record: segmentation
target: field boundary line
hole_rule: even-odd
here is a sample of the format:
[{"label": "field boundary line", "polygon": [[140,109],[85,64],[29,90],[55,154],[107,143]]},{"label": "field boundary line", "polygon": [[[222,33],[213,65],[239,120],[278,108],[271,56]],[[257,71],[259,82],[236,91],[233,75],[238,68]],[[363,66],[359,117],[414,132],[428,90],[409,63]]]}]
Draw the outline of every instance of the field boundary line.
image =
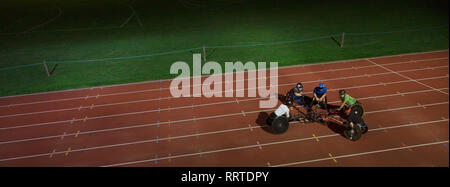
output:
[{"label": "field boundary line", "polygon": [[[0,108],[2,107],[6,107],[26,105],[33,104],[46,103],[64,101],[80,99],[86,98],[84,97],[74,97],[72,98],[67,98],[51,100],[45,100],[23,103],[9,104],[1,105]],[[124,92],[118,92],[106,94],[102,94],[102,96],[110,96],[130,94],[146,92],[168,90],[171,88],[169,87],[163,87],[165,88],[159,87],[161,88],[157,88],[140,90]],[[309,72],[301,73],[296,73],[277,76],[277,77],[298,76],[307,74],[311,74],[325,72],[329,72],[342,71],[350,69],[355,69],[354,65],[352,68],[345,68],[330,70],[313,71]],[[427,70],[427,68],[420,68],[416,69],[405,70],[402,72],[416,71]],[[413,63],[415,61],[403,61],[405,62],[391,63],[389,65],[409,63]],[[250,80],[258,80],[256,79],[247,79],[238,81],[234,79],[233,78],[233,83],[236,83],[244,81],[244,82]],[[334,80],[333,79],[329,79],[325,80],[321,79],[322,80],[307,81],[304,83],[310,83],[320,81]],[[356,67],[359,69],[372,67],[376,67],[376,65],[372,65],[370,66],[366,66]],[[383,74],[383,73],[380,73],[376,74],[364,74],[374,76],[378,75],[383,75]],[[448,65],[446,66],[436,66],[432,68],[439,68],[448,67]],[[344,77],[347,78],[356,78],[359,76],[350,76],[348,77]],[[234,90],[233,88],[233,91],[242,91],[242,89],[240,90]],[[91,98],[96,96],[88,96],[88,98]],[[276,77],[274,76],[269,76],[269,78]],[[391,74],[393,72],[389,73],[384,73],[384,74]],[[444,59],[442,58],[435,58],[438,59]],[[230,81],[224,81],[226,83]],[[248,89],[243,89],[244,91]],[[172,98],[177,98],[175,97],[171,97]],[[196,86],[198,85],[194,85],[192,86]],[[165,98],[169,98],[169,97],[165,97]],[[223,91],[226,92],[228,91]],[[152,98],[155,99],[157,98]]]},{"label": "field boundary line", "polygon": [[[433,53],[437,53],[447,51],[450,49],[444,49],[442,50],[437,50],[421,52],[405,53],[403,54],[389,55],[370,57],[366,57],[360,58],[350,59],[334,61],[321,62],[304,64],[299,64],[280,67],[279,68],[279,69],[283,69],[301,67],[313,66],[318,65],[331,64],[338,63],[342,63],[351,61],[362,60],[369,58],[377,58],[375,59],[383,58],[400,56],[413,55],[417,55]],[[128,83],[117,84],[107,85],[89,87],[83,88],[79,88],[62,90],[43,92],[34,93],[26,94],[21,94],[8,96],[4,96],[0,97],[0,99],[5,98],[28,96],[39,95],[51,93],[56,93],[72,91],[84,90],[104,87],[112,87],[130,85],[151,83],[165,81],[170,81],[174,79],[159,79],[161,80],[156,80],[144,81]],[[204,76],[199,76],[202,77],[206,77],[206,75],[202,75]],[[190,77],[190,78],[194,78],[197,76],[192,76],[194,77]]]}]

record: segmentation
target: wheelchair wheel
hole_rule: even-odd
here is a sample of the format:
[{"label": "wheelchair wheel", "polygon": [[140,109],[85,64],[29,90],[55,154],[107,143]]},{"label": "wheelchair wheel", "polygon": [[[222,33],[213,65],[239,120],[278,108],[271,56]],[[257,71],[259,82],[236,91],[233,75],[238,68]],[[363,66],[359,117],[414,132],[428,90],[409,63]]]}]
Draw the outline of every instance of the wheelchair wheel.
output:
[{"label": "wheelchair wheel", "polygon": [[268,118],[266,120],[266,124],[270,126],[271,126],[272,123],[275,119],[277,117],[275,113],[273,112],[270,114],[269,114]]},{"label": "wheelchair wheel", "polygon": [[272,130],[274,134],[281,134],[287,131],[289,127],[289,122],[287,118],[288,117],[283,116],[279,116],[272,121],[271,126]]},{"label": "wheelchair wheel", "polygon": [[351,107],[351,112],[352,112],[360,117],[362,117],[364,113],[364,110],[361,104],[359,103],[357,103]]},{"label": "wheelchair wheel", "polygon": [[347,127],[344,131],[343,133],[346,138],[352,141],[356,141],[360,139],[362,135],[362,130],[360,125],[359,124],[355,124],[353,128],[351,128],[349,122],[343,125]]},{"label": "wheelchair wheel", "polygon": [[362,134],[366,134],[364,133],[368,132],[368,127],[365,123],[363,119],[361,123],[358,123],[358,124],[360,127],[362,131]]}]

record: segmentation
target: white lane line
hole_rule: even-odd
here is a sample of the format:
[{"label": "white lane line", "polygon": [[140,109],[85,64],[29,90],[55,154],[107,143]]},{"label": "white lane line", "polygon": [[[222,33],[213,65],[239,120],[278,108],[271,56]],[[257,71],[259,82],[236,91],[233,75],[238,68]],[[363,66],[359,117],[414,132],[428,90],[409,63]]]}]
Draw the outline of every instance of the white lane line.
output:
[{"label": "white lane line", "polygon": [[[169,140],[186,138],[200,136],[217,134],[231,132],[238,131],[247,130],[250,128],[262,128],[258,126],[252,126],[254,127],[249,127],[232,129],[216,131],[209,132],[203,133],[198,133],[186,135],[170,137],[166,138],[162,138],[145,140],[133,142],[124,143],[107,145],[92,147],[72,150],[72,152],[88,151],[91,150],[109,148],[123,146],[133,145],[137,144],[150,143],[158,141],[162,141]],[[19,159],[36,157],[45,156],[47,156],[44,154],[38,154],[34,156],[33,155],[18,157],[4,159],[0,159],[0,163],[2,161],[16,160]],[[67,152],[65,151],[62,151],[58,152],[53,152],[50,154],[63,154]]]},{"label": "white lane line", "polygon": [[[319,65],[329,64],[346,63],[359,60],[363,60],[368,58],[377,59],[393,57],[399,56],[416,55],[428,54],[433,53],[448,52],[448,48],[444,50],[439,50],[423,52],[418,52],[410,53],[395,55],[388,55],[372,57],[367,57],[355,59],[350,59],[334,61],[321,62],[306,64],[300,64],[280,67],[277,69],[288,69],[302,67],[316,66]],[[0,99],[7,98],[38,95],[56,93],[66,92],[77,91],[86,90],[92,88],[98,88],[102,87],[106,88],[111,87],[116,87],[141,84],[146,84],[165,81],[170,81],[174,79],[161,79],[159,80],[143,81],[139,82],[127,83],[120,84],[106,85],[92,87],[62,90],[43,92],[27,94],[23,94],[8,96],[1,96]],[[442,57],[440,58],[444,58],[448,59],[448,57]],[[430,60],[428,59],[420,59],[423,60]],[[417,61],[421,61],[419,60],[414,60]],[[205,76],[200,76],[203,77],[207,77]],[[118,27],[113,27],[116,28]],[[195,77],[190,77],[193,78]]]},{"label": "white lane line", "polygon": [[88,108],[90,107],[85,107],[79,106],[81,107],[69,108],[62,109],[50,110],[34,112],[25,113],[13,114],[0,116],[0,118],[16,117],[20,116],[31,115],[47,113],[56,112],[68,111],[72,110],[76,110],[80,111],[83,108]]},{"label": "white lane line", "polygon": [[[326,79],[315,80],[309,81],[304,81],[301,83],[305,84],[312,83],[324,82],[342,80],[346,80],[356,78],[363,78],[367,75],[356,75],[354,76],[341,77]],[[381,73],[371,74],[373,76],[385,75],[394,74],[391,72],[385,72]],[[419,69],[404,70],[399,72],[406,72],[421,71],[425,69],[421,68],[417,68]],[[296,82],[289,83],[285,84],[277,85],[275,86],[284,86],[296,84],[298,81]],[[221,93],[232,92],[232,90],[222,90],[224,91],[216,92],[209,92],[212,93]],[[234,90],[235,92],[249,90],[249,89],[245,88],[243,89],[238,89]],[[439,66],[435,68],[447,68],[450,66],[446,65],[444,66]],[[267,86],[265,87],[261,87],[251,88],[251,89],[266,88]],[[388,83],[383,83],[381,84],[385,85]],[[198,95],[192,95],[195,96],[200,96]],[[447,76],[442,76],[445,77],[449,77]],[[173,97],[168,97],[171,98],[175,98]]]},{"label": "white lane line", "polygon": [[446,95],[449,96],[449,94],[445,92],[439,90],[426,84],[420,82],[407,76],[403,75],[399,73],[400,71],[397,72],[390,69],[384,66],[380,65],[369,59],[365,59],[368,61],[388,71],[398,75],[406,79],[411,80],[426,87],[433,89],[436,91],[437,91]]},{"label": "white lane line", "polygon": [[[18,126],[6,127],[0,128],[0,130],[6,130],[11,129],[22,128],[31,127],[48,125],[55,124],[60,124],[69,122],[73,122],[72,119],[67,120],[51,122],[40,123],[34,124],[22,125]],[[151,110],[147,111],[143,111],[137,112],[125,113],[109,115],[93,117],[88,118],[90,119],[98,119],[112,117],[116,117],[129,115],[133,115],[147,113],[154,112],[157,110]],[[253,100],[262,99],[260,98],[256,98],[252,99],[247,99],[249,100]],[[80,121],[84,119],[82,119],[77,119],[73,121]],[[189,106],[183,106],[186,108],[191,107]],[[232,101],[227,101],[230,102],[234,102]],[[330,101],[333,102],[335,101]],[[206,105],[208,104],[203,104]]]},{"label": "white lane line", "polygon": [[[152,101],[164,99],[168,99],[172,98],[177,99],[174,97],[172,97],[168,96],[170,97],[160,98],[162,97],[149,99],[132,101],[114,103],[106,104],[102,104],[94,106],[95,107],[101,107],[118,105],[123,104],[128,104],[135,103]],[[50,112],[55,112],[62,111],[73,110],[76,108],[69,108],[65,109],[60,109],[44,111],[25,113],[17,114],[13,114],[0,116],[0,118],[5,117],[10,117],[26,115],[37,114],[45,113]],[[332,79],[328,79],[324,81],[329,81],[347,79],[364,77],[366,75],[357,75],[359,76],[341,77]],[[372,74],[372,76],[377,76],[381,75],[392,74],[393,73],[387,72],[383,72],[385,73]],[[289,86],[295,83],[285,83],[287,84],[276,85],[279,87]],[[413,69],[411,70],[406,70],[401,72],[404,72],[416,71],[424,70],[422,69]],[[305,81],[304,84],[317,82],[315,81]],[[436,68],[447,68],[450,66],[440,66]],[[218,92],[216,93],[229,92],[233,90],[231,90],[228,90],[224,91]],[[375,85],[384,84],[382,85],[391,84],[389,83],[380,83],[378,84],[373,84]],[[429,80],[430,78],[423,78],[421,79],[416,79],[419,80]],[[234,91],[240,91],[247,90],[247,88],[243,88],[245,89],[240,89]],[[442,76],[437,78],[444,78],[449,76]],[[409,81],[403,81],[405,82],[409,82],[413,80],[407,80]],[[364,86],[362,86],[357,86],[357,88],[360,88]],[[102,96],[108,96],[108,94],[106,94]],[[337,89],[332,89],[329,91],[335,90]],[[80,105],[80,107],[78,110],[82,109]],[[261,87],[257,87],[256,89],[257,89]],[[87,107],[82,107],[85,108],[89,108]],[[432,76],[431,79],[434,78]],[[392,82],[390,83],[394,83],[396,82]],[[88,97],[87,95],[85,99]]]},{"label": "white lane line", "polygon": [[[365,97],[358,98],[358,100],[366,100],[380,98],[388,97],[393,96],[399,96],[399,95],[403,96],[411,94],[422,93],[435,91],[431,89],[427,90],[421,90],[408,92],[404,92],[402,93],[398,92],[394,94],[389,94],[377,96],[373,96]],[[339,103],[342,101],[338,100],[336,101],[331,101],[328,103]],[[447,90],[450,88],[439,88],[439,90]]]},{"label": "white lane line", "polygon": [[[84,108],[88,108],[89,106],[84,107],[80,106],[81,107],[75,108],[59,109],[53,110],[34,112],[27,113],[17,114],[6,115],[0,116],[0,118],[7,117],[13,117],[27,115],[39,114],[44,113],[55,112],[73,110],[77,109],[80,110]],[[382,85],[395,84],[401,83],[412,82],[411,80],[404,80],[402,81],[398,81],[386,83],[382,83],[365,85],[335,89],[331,89],[328,91],[335,91],[341,89],[345,89],[347,90],[356,88],[369,87]],[[122,102],[107,104],[102,104],[94,106],[95,108],[109,106],[125,104],[154,101],[156,99],[147,99],[143,100],[139,100],[126,102]],[[205,106],[218,104],[229,103],[231,103],[227,101],[223,102],[215,102],[217,103],[206,104],[192,105],[192,107]],[[448,78],[447,74],[446,76],[434,77],[418,79],[416,79],[420,81],[423,80],[431,80],[444,78]],[[257,98],[255,99],[246,99],[240,100],[236,99],[236,102],[239,103],[239,101],[249,101],[253,100],[266,99],[264,98]],[[183,109],[188,107],[182,106],[180,107],[175,107],[171,109]],[[287,83],[289,84],[277,85],[281,87],[291,85],[291,83]],[[405,95],[397,91],[397,93],[403,95],[401,96]],[[313,92],[305,92],[305,94],[311,93]],[[376,98],[380,96],[376,96],[372,98]],[[150,111],[148,112],[153,112],[157,110],[152,110],[154,111]],[[445,89],[447,88],[442,88],[439,90]],[[158,98],[159,101],[162,98]],[[163,111],[168,109],[162,109]]]},{"label": "white lane line", "polygon": [[[0,118],[13,117],[28,115],[32,115],[45,113],[65,111],[75,110],[76,109],[80,110],[84,108],[89,108],[89,106],[84,107],[80,106],[81,107],[75,108],[59,109],[53,110],[34,112],[18,114],[15,114],[0,116]],[[356,88],[369,87],[377,86],[381,85],[390,84],[396,84],[400,83],[413,82],[409,80],[405,80],[403,81],[398,81],[387,83],[382,83],[365,85],[335,89],[331,89],[328,91],[335,91],[340,89],[344,89],[348,90]],[[115,105],[127,104],[143,102],[154,101],[154,99],[148,99],[144,100],[140,100],[127,102],[123,102],[111,104],[102,104],[94,106],[94,108],[96,108]],[[213,105],[229,103],[231,103],[234,101],[225,101],[223,102],[207,103],[205,104],[191,105],[192,108]],[[246,99],[240,100],[236,99],[235,101],[236,103],[249,101],[256,100],[267,99],[265,98],[255,98],[251,99]],[[447,76],[442,76],[440,77],[432,77],[428,78],[418,79],[416,80],[431,80],[445,78],[449,77]],[[181,106],[179,107],[170,108],[174,110],[188,108],[188,106]],[[156,110],[149,110],[146,112],[154,112],[158,111],[158,112],[167,110],[169,109],[162,109],[158,110],[154,109]],[[394,95],[396,95],[400,94],[400,95],[404,96],[404,93],[396,92],[398,93]],[[378,98],[384,96],[374,96],[373,99]],[[438,90],[444,90],[449,88],[441,88]],[[290,85],[292,84],[288,84],[284,85],[278,85],[281,86],[285,86]],[[313,92],[305,92],[305,94],[310,94]],[[334,102],[329,102],[332,103]]]},{"label": "white lane line", "polygon": [[[131,128],[146,127],[156,125],[158,124],[156,123],[150,123],[148,124],[137,125],[131,126],[122,127],[107,129],[103,129],[99,130],[89,131],[82,133],[82,134],[98,132],[103,132],[116,130],[131,129]],[[240,111],[239,113],[235,113],[219,115],[196,118],[196,120],[200,120],[217,118],[224,117],[239,115],[243,115],[242,114]],[[48,124],[37,124],[33,125],[30,125],[18,127],[12,127],[0,128],[0,130],[5,130],[19,128],[31,127],[35,126],[50,125]],[[170,122],[171,124],[175,123],[188,122],[194,120],[191,118],[187,119],[185,119],[172,121]],[[249,114],[259,112],[270,111],[273,109],[269,109],[265,110],[261,110],[248,112],[246,113]],[[169,124],[169,122],[161,122],[159,123],[160,125],[165,124]],[[84,119],[80,119],[78,120],[82,120]]]},{"label": "white lane line", "polygon": [[[91,106],[86,106],[86,107],[62,109],[53,110],[36,112],[27,113],[19,114],[8,115],[0,116],[0,118],[5,117],[12,117],[26,115],[36,114],[52,112],[56,112],[70,110],[81,109],[85,108],[89,108]],[[179,109],[191,108],[205,106],[220,104],[230,103],[237,102],[235,101],[221,101],[223,102],[208,103],[195,105],[193,104],[189,106],[185,106],[175,107],[171,108],[172,110]],[[129,102],[125,102],[117,103],[114,105],[127,104],[141,102],[155,101],[152,99],[149,100],[141,100]],[[158,109],[143,111],[144,112],[154,112],[159,111],[157,112],[168,110],[168,108],[164,108],[158,110]],[[251,99],[245,99],[239,100],[242,102],[255,100],[266,99],[267,98],[253,98]],[[113,104],[106,104],[104,105],[94,105],[93,108],[95,108],[107,106],[111,106]]]},{"label": "white lane line", "polygon": [[62,15],[62,11],[60,7],[57,7],[58,11],[58,15],[52,18],[45,22],[31,28],[23,32],[23,33],[27,33],[38,28],[48,24],[52,22]]},{"label": "white lane line", "polygon": [[257,143],[257,144],[260,150],[262,150],[262,146],[260,144],[258,140]]},{"label": "white lane line", "polygon": [[386,152],[400,150],[405,149],[409,149],[418,147],[429,146],[439,144],[444,144],[449,142],[448,140],[446,141],[432,142],[428,143],[412,145],[386,149],[382,149],[374,151],[362,152],[360,153],[350,154],[338,156],[328,157],[320,159],[316,159],[303,161],[288,163],[284,164],[274,165],[271,167],[281,167],[285,166],[298,165],[308,163],[323,161],[327,160],[343,158],[359,156],[372,154]]},{"label": "white lane line", "polygon": [[[13,106],[18,106],[27,105],[36,104],[47,103],[63,101],[68,101],[82,99],[86,98],[84,97],[74,97],[72,98],[67,98],[61,99],[49,100],[33,102],[23,103],[13,104],[9,104],[8,107]],[[95,96],[91,96],[89,98],[93,97]],[[6,107],[4,106],[0,106],[1,107]]]},{"label": "white lane line", "polygon": [[[171,137],[173,139],[184,138],[196,136],[208,135],[221,133],[237,131],[250,129],[257,128],[264,128],[259,126],[248,127],[232,129],[202,133],[198,133],[187,135]],[[78,149],[72,150],[72,152],[91,150],[98,149],[129,145],[145,143],[153,142],[158,140],[153,139],[149,140],[117,144],[107,145],[88,148]],[[370,129],[369,131],[383,130],[402,127],[415,126],[426,124],[449,121],[447,119],[440,119],[442,120],[429,121],[425,122],[411,123],[400,125],[388,127],[379,128],[375,129]],[[16,157],[10,158],[0,159],[0,161],[7,161],[20,159],[47,156],[50,154],[60,154],[68,152],[66,151],[55,152],[49,153],[39,154],[26,156]],[[320,138],[337,136],[340,134],[330,134],[332,135],[327,135],[309,138],[296,139],[287,141],[282,141],[281,143],[285,143],[299,141],[307,140],[316,138]],[[269,145],[280,144],[279,142],[273,142],[271,143],[260,144],[257,146],[265,146]],[[405,109],[405,107],[402,108],[392,109],[390,110],[394,110]],[[162,138],[161,141],[165,140],[170,138]],[[74,134],[64,134],[67,136],[70,136]],[[251,113],[260,112],[260,111],[251,112]],[[79,134],[84,134],[83,132]],[[371,111],[374,113],[375,111]],[[233,150],[235,149],[237,148],[233,148]],[[244,146],[247,147],[249,146]]]},{"label": "white lane line", "polygon": [[[24,105],[37,104],[64,101],[81,99],[84,97],[73,97],[75,98],[58,99],[54,100],[40,101],[24,103],[14,104],[9,104],[8,107],[15,106],[20,106]],[[107,94],[101,95],[104,96],[112,96],[130,94],[140,93],[147,92],[155,91],[164,89],[170,89],[168,88],[161,88],[157,89],[152,89],[140,90],[136,91],[122,92]],[[278,77],[289,76],[294,76],[302,74],[319,73],[327,72],[330,70],[324,70],[322,71],[314,71],[310,72],[302,73],[291,74],[278,76]],[[353,78],[358,78],[366,76],[368,76],[366,73],[364,76],[359,76],[341,77],[337,79],[333,79],[323,80],[326,81],[337,80]],[[376,76],[381,75],[392,74],[391,72],[387,72],[385,73],[371,74],[370,76]],[[418,71],[425,70],[422,68],[417,68],[419,69],[414,69],[402,71],[403,72]],[[244,91],[248,89],[244,89],[234,90],[235,89],[231,90],[224,91],[224,93],[228,92],[239,91]],[[303,82],[304,84],[316,82],[320,80],[315,80],[311,81]],[[448,68],[448,64],[447,66],[437,66],[436,68]],[[95,97],[93,96],[87,96],[83,99],[91,98]],[[157,100],[155,99],[157,98],[150,98],[152,99],[147,99],[147,101]],[[166,99],[175,98],[177,97],[166,97],[162,99]],[[239,81],[235,80],[233,81],[237,83],[238,82],[245,81],[247,80],[241,80]],[[277,85],[280,86],[289,85],[294,83],[287,83],[289,84]],[[339,70],[346,70],[350,68],[343,68],[341,69],[336,69]],[[370,66],[366,66],[369,67],[376,67],[376,65],[372,65]],[[115,105],[112,103],[108,105]],[[249,80],[254,80],[252,79],[246,79]],[[1,107],[6,107],[4,106],[0,106]],[[410,62],[412,61],[408,61],[406,62]],[[400,63],[396,63],[394,64],[398,64]],[[103,106],[107,105],[109,104],[106,104]],[[133,101],[129,102],[132,103]],[[404,62],[399,62],[402,63]],[[217,92],[212,92],[215,93]]]},{"label": "white lane line", "polygon": [[417,105],[405,107],[402,107],[393,109],[389,109],[374,111],[365,112],[365,114],[377,113],[382,112],[391,111],[407,109],[416,108],[421,108],[425,107],[438,105],[447,104],[449,103],[449,101],[445,101],[447,102],[433,103],[419,106]]},{"label": "white lane line", "polygon": [[50,158],[52,158],[54,153],[56,152],[56,149],[53,149],[53,151],[50,155]]},{"label": "white lane line", "polygon": [[[16,106],[45,103],[54,102],[73,100],[81,99],[83,97],[76,97],[72,98],[68,98],[52,100],[38,101],[25,103],[9,104],[8,103],[7,107]],[[139,93],[156,91],[169,90],[170,88],[171,87],[167,87],[163,88],[161,87],[158,89],[149,89],[133,91],[123,92],[112,93],[103,95],[104,96],[114,96],[119,95],[132,94]],[[320,73],[324,72],[328,72],[330,70],[323,70],[321,71],[314,71],[301,73],[282,75],[281,75],[277,77],[290,76],[308,74]],[[256,78],[252,78],[252,79],[239,80],[233,79],[233,82],[237,83],[240,82],[248,80],[256,80]],[[342,68],[340,69],[336,69],[339,70],[346,70],[350,68]],[[377,65],[371,65],[368,67],[374,67]],[[200,85],[193,85],[193,87],[198,86]],[[154,98],[150,98],[152,99],[147,99],[150,100],[154,100]],[[225,83],[231,82],[229,81],[225,81]],[[273,76],[272,76],[268,78],[275,77]],[[166,97],[165,99],[166,99],[170,97]],[[4,106],[0,106],[1,107],[6,107]],[[85,99],[87,99],[87,95]]]},{"label": "white lane line", "polygon": [[[280,67],[277,69],[288,69],[300,67],[304,67],[320,65],[327,64],[342,63],[346,63],[358,60],[363,60],[367,58],[361,58],[359,59],[354,59],[337,61],[327,62],[323,62],[311,64],[305,64]],[[55,93],[73,91],[90,89],[88,88],[81,88],[79,89],[73,89],[56,91],[44,92],[28,94],[17,95],[13,96],[6,96],[0,97],[0,99],[5,98],[17,97],[24,96],[29,96],[45,94],[50,93]],[[91,89],[93,88],[106,87],[117,87],[131,85],[141,84],[145,84],[164,81],[170,81],[173,79],[167,79],[165,80],[161,80],[147,81],[131,83],[120,84],[105,86],[91,87]],[[440,50],[438,51],[425,52],[417,53],[410,53],[411,55],[415,55],[431,53],[436,53],[446,51],[448,50]],[[429,59],[415,60],[416,61],[426,61],[442,59],[448,59],[448,57],[442,57],[440,58],[433,58]],[[387,56],[373,57],[378,59],[381,58],[397,56],[399,55],[389,55],[391,56]],[[398,62],[401,63],[406,63],[415,62],[413,61],[408,61],[404,62]],[[230,73],[223,73],[225,75]],[[193,78],[192,76],[188,79]],[[171,89],[169,88],[163,88],[166,89]],[[203,77],[207,77],[205,76],[200,76]],[[390,64],[394,64],[396,63],[392,63]]]},{"label": "white lane line", "polygon": [[[3,144],[15,143],[22,142],[38,140],[47,139],[58,137],[60,137],[60,135],[54,135],[56,136],[51,136],[34,138],[18,140],[14,140],[2,142],[0,142],[0,145]],[[107,129],[92,131],[87,131],[80,134],[88,134],[102,132],[117,130],[129,129],[129,127],[124,127],[126,128],[121,128]],[[362,100],[374,98],[376,97],[379,98],[395,96],[399,95],[397,94],[389,94],[391,95],[372,96],[363,98],[359,98],[359,100]],[[413,94],[433,91],[435,90],[421,90],[419,91],[407,92],[401,94]],[[150,126],[153,124],[148,124],[144,125],[130,126],[130,128],[134,128]],[[267,109],[269,110],[259,111],[255,111],[258,112],[270,111],[273,109]],[[160,123],[159,121],[155,124],[159,127]],[[341,101],[330,101],[330,103],[339,102]],[[234,113],[234,115],[238,115],[241,113]],[[74,133],[67,135],[69,136],[74,135]],[[162,122],[162,124],[165,124],[169,122],[167,122]],[[197,118],[196,118],[192,120],[197,120]],[[332,119],[336,120],[337,119],[331,118]],[[447,89],[449,88],[445,88],[443,89]]]},{"label": "white lane line", "polygon": [[[310,137],[306,138],[299,138],[288,140],[282,141],[278,141],[256,145],[254,144],[246,146],[235,147],[215,150],[202,152],[202,154],[206,154],[222,152],[236,150],[244,149],[253,148],[260,146],[265,146],[282,144],[296,142],[311,140],[315,139],[315,137]],[[149,159],[147,160],[133,161],[129,162],[125,162],[114,164],[104,166],[102,167],[107,167],[120,166],[134,164],[149,162],[155,161],[155,159]],[[414,125],[421,125],[437,123],[447,121],[448,123],[448,120],[434,120],[436,121],[431,121],[412,124],[407,124],[389,127],[392,128],[397,128],[406,127]],[[198,153],[189,153],[191,154],[171,155],[172,159],[175,158],[194,156],[198,155]],[[328,134],[330,135],[317,136],[317,138],[325,138],[339,136],[341,135],[337,134]],[[384,128],[378,128],[374,129],[370,129],[369,131],[373,131],[384,130]],[[166,158],[158,158],[161,159],[168,159]],[[335,159],[337,158],[339,157],[335,157]],[[328,159],[330,159],[329,156]]]}]

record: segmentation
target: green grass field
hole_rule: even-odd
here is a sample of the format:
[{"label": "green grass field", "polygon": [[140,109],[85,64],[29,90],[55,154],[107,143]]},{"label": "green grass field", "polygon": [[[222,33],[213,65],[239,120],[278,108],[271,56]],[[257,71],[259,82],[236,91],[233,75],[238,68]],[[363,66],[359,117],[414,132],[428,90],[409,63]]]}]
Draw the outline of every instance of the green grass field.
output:
[{"label": "green grass field", "polygon": [[[354,0],[332,1],[318,0],[314,1],[236,0],[169,0],[161,1],[139,0],[68,0],[64,1],[54,0],[8,0],[0,5],[0,85],[0,96],[20,94],[151,80],[173,78],[169,73],[171,63],[178,61],[192,62],[192,53],[201,53],[201,46],[206,46],[207,60],[220,62],[275,61],[281,66],[415,52],[448,49],[449,39],[448,0],[402,0],[384,1],[378,0],[358,1]],[[52,76],[48,78],[42,65],[45,58],[51,69],[57,64]],[[346,32],[344,48],[340,48],[332,37],[339,41],[341,32]]]}]

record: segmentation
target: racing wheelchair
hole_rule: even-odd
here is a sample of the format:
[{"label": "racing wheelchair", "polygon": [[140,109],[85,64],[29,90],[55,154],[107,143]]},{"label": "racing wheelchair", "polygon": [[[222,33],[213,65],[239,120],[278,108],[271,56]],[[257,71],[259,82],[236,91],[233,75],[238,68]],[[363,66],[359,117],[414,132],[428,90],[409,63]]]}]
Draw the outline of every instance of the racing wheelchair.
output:
[{"label": "racing wheelchair", "polygon": [[[296,110],[292,112],[290,117],[288,118],[285,116],[277,116],[272,112],[267,119],[266,122],[271,128],[274,134],[280,134],[285,133],[288,129],[291,122],[297,121],[304,124],[311,123],[328,123],[329,120],[333,120],[338,122],[345,127],[344,128],[343,134],[348,140],[355,141],[360,139],[362,135],[368,131],[368,128],[362,117],[364,113],[364,110],[361,103],[358,103],[349,108],[338,110],[339,106],[329,104],[325,107],[323,103],[317,103],[313,106],[310,105],[313,103],[312,98],[307,96],[303,96],[303,102],[311,107],[306,113],[299,110],[296,105],[294,107]],[[287,93],[285,100],[291,99]],[[336,119],[336,118],[340,117],[343,121]],[[324,109],[327,107],[328,111]],[[353,128],[351,124],[351,123],[353,123]]]}]

